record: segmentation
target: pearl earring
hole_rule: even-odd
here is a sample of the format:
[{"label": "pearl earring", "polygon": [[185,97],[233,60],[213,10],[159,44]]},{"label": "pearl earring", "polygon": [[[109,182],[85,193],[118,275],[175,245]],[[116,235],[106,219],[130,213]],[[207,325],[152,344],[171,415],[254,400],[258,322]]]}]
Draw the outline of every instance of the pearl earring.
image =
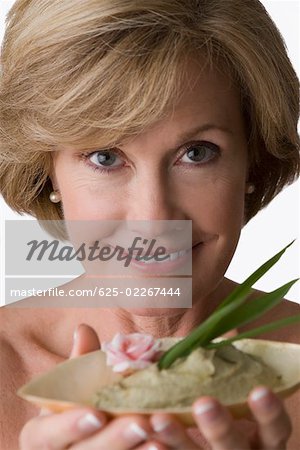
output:
[{"label": "pearl earring", "polygon": [[252,194],[255,190],[255,185],[251,183],[248,183],[246,190],[247,195],[248,194]]},{"label": "pearl earring", "polygon": [[54,203],[57,203],[61,201],[61,197],[59,192],[57,191],[52,191],[49,196],[50,201]]}]

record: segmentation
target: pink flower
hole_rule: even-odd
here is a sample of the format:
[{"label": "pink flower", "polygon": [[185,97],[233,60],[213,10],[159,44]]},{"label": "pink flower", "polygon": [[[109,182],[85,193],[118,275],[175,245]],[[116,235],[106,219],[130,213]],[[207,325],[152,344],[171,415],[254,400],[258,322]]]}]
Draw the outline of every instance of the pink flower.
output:
[{"label": "pink flower", "polygon": [[103,343],[100,349],[107,353],[107,364],[113,367],[113,372],[121,372],[126,375],[131,373],[136,370],[143,369],[152,364],[162,353],[160,350],[161,342],[157,341],[149,334],[135,333],[127,334],[117,333],[112,340],[113,341]]}]

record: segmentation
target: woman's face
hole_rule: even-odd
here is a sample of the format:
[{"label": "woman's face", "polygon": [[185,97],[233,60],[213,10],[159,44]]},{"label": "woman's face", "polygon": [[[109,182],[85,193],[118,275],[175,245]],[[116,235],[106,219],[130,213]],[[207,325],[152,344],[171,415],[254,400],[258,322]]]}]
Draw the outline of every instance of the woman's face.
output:
[{"label": "woman's face", "polygon": [[193,229],[192,244],[202,243],[193,254],[193,301],[209,294],[219,285],[234,252],[244,220],[244,202],[247,173],[247,144],[238,92],[234,88],[227,77],[216,71],[200,71],[196,64],[189,64],[184,94],[168,118],[157,123],[116,148],[106,150],[94,148],[83,157],[82,153],[67,146],[55,153],[53,184],[61,193],[64,215],[66,220],[122,220],[126,221],[143,220],[192,220]]}]

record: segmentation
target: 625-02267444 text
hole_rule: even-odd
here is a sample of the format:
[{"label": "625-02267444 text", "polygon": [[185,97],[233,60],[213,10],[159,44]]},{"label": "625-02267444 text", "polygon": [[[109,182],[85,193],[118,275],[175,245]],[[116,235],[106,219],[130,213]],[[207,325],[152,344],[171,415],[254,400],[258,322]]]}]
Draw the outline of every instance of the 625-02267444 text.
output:
[{"label": "625-02267444 text", "polygon": [[146,288],[125,288],[122,292],[119,288],[103,287],[96,287],[92,289],[70,289],[66,290],[59,287],[54,287],[43,290],[34,288],[30,289],[11,289],[10,292],[11,297],[50,296],[54,297],[92,296],[92,297],[99,296],[114,296],[123,295],[131,297],[132,296],[156,296],[161,295],[166,296],[181,295],[180,288],[172,289],[174,288],[168,288],[170,289],[156,287]]}]

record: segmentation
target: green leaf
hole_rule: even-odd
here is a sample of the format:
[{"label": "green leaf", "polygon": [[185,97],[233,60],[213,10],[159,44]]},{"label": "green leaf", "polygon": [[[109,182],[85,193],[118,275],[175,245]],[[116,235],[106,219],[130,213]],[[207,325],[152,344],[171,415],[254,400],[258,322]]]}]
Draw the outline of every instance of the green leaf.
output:
[{"label": "green leaf", "polygon": [[224,339],[224,341],[217,342],[215,343],[211,343],[206,346],[207,349],[212,349],[227,345],[237,340],[248,338],[251,338],[258,335],[283,327],[299,322],[300,322],[300,313],[299,315],[291,316],[262,326],[237,335],[233,337],[228,339]]},{"label": "green leaf", "polygon": [[277,262],[287,249],[295,242],[293,241],[262,265],[229,295],[204,322],[195,329],[185,338],[177,343],[164,353],[158,362],[158,369],[167,369],[178,358],[187,356],[196,348],[200,346],[207,346],[211,340],[233,329],[258,317],[268,310],[275,306],[297,280],[292,281],[274,291],[263,296],[259,299],[260,303],[252,301],[244,305],[251,290],[252,285],[262,277]]},{"label": "green leaf", "polygon": [[206,341],[208,342],[218,335],[222,335],[229,331],[253,321],[267,312],[281,302],[290,289],[299,279],[295,279],[287,283],[279,288],[256,299],[250,300],[245,304],[238,307],[219,324],[217,331],[214,327],[208,337],[207,335]]},{"label": "green leaf", "polygon": [[[256,282],[269,270],[274,266],[285,252],[295,241],[294,240],[263,264],[241,284],[234,289],[222,303],[218,306],[213,314],[217,312],[232,303],[238,302],[238,298],[245,298],[250,294],[252,286]],[[219,336],[225,332],[214,331],[207,326],[207,335],[202,337],[201,341],[198,345],[203,345],[208,342],[215,337]],[[214,326],[214,330],[218,327],[220,322]],[[229,331],[235,327],[226,329]],[[285,296],[288,291],[284,293]],[[196,348],[196,346],[193,347]]]},{"label": "green leaf", "polygon": [[235,288],[229,296],[218,306],[216,310],[218,310],[222,308],[232,301],[233,301],[236,295],[242,292],[250,292],[250,289],[253,285],[256,282],[267,272],[274,266],[285,252],[295,241],[295,239],[285,247],[262,265],[253,273],[241,284]]}]

